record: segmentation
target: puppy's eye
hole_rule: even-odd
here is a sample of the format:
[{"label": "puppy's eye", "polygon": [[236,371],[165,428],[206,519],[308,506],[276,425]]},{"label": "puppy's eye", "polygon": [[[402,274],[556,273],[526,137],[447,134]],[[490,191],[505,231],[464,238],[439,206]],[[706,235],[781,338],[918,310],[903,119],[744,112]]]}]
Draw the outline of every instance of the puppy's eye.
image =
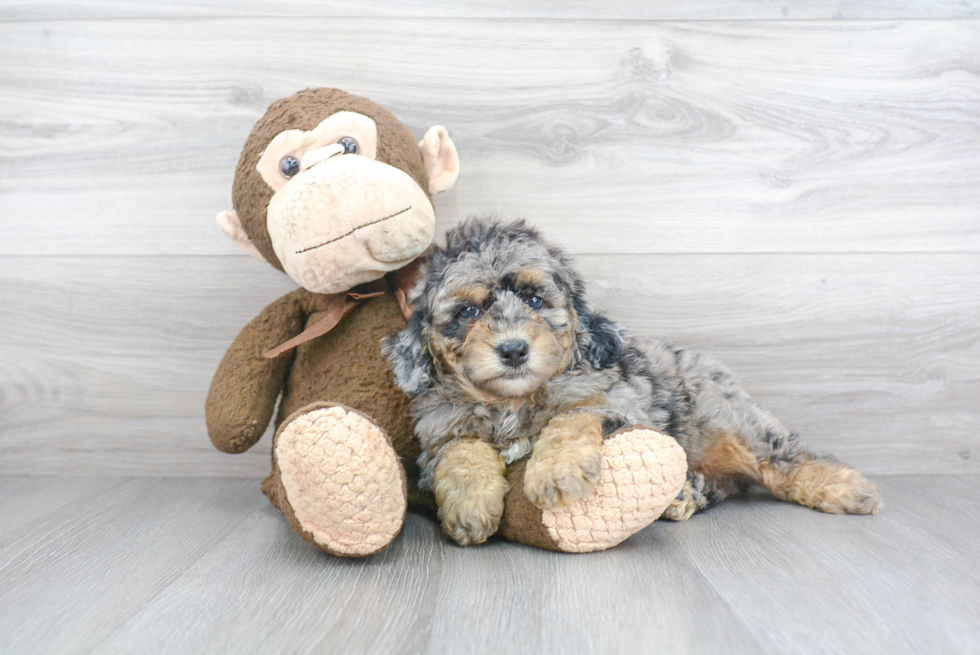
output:
[{"label": "puppy's eye", "polygon": [[358,144],[354,138],[347,136],[338,140],[338,144],[342,145],[344,148],[344,154],[357,154],[359,150]]},{"label": "puppy's eye", "polygon": [[537,296],[532,296],[524,300],[527,306],[534,310],[540,309],[544,305],[543,299]]},{"label": "puppy's eye", "polygon": [[300,162],[296,156],[292,155],[287,155],[280,160],[279,165],[279,172],[287,179],[291,178],[299,172]]},{"label": "puppy's eye", "polygon": [[459,318],[465,320],[471,320],[477,318],[481,312],[480,308],[473,305],[467,305],[460,310],[458,314]]}]

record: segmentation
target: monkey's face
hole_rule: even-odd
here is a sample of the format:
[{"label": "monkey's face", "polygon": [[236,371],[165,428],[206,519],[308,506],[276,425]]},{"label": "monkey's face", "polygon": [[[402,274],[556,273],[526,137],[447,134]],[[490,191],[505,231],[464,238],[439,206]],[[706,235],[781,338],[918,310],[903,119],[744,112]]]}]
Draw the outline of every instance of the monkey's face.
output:
[{"label": "monkey's face", "polygon": [[503,399],[528,396],[554,376],[567,368],[575,348],[576,317],[571,298],[558,283],[557,267],[561,265],[539,243],[509,242],[501,247],[466,253],[447,265],[437,279],[428,279],[422,298],[431,320],[430,349],[443,373],[454,376],[464,388],[471,386],[482,393]]},{"label": "monkey's face", "polygon": [[432,241],[435,221],[433,205],[417,181],[405,172],[378,159],[378,129],[374,120],[358,112],[342,111],[328,117],[311,130],[292,129],[281,132],[270,141],[255,168],[274,193],[268,205],[266,224],[274,252],[287,274],[306,289],[320,293],[336,293],[380,277],[386,272],[402,268],[423,252]]}]

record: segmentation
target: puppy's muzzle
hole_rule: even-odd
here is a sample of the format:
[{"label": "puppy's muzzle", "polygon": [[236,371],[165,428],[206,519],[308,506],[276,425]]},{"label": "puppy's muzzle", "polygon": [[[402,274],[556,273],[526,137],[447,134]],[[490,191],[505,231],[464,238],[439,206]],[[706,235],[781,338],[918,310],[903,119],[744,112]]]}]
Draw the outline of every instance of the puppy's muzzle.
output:
[{"label": "puppy's muzzle", "polygon": [[529,354],[529,345],[526,341],[518,340],[511,340],[500,344],[496,348],[499,358],[504,365],[515,368],[519,367],[527,362]]}]

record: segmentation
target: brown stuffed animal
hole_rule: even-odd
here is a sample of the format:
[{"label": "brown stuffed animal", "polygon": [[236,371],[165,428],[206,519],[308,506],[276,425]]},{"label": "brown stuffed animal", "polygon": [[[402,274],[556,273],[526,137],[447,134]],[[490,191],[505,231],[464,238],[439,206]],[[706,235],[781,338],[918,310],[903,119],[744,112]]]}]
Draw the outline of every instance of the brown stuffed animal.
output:
[{"label": "brown stuffed animal", "polygon": [[[433,508],[433,499],[417,489],[419,448],[407,412],[407,402],[381,354],[381,340],[406,326],[405,291],[412,283],[419,260],[432,241],[435,216],[430,196],[453,186],[459,170],[457,152],[444,127],[431,127],[420,143],[391,113],[369,100],[334,89],[307,89],[272,104],[248,137],[235,174],[232,211],[217,216],[221,228],[251,255],[285,272],[302,287],[272,303],[241,331],[217,368],[206,403],[207,428],[213,444],[223,452],[240,453],[253,446],[267,428],[281,393],[272,453],[272,471],[261,487],[305,541],[324,551],[341,556],[366,556],[385,548],[400,532],[409,501]],[[602,491],[559,513],[537,510],[523,495],[523,462],[514,463],[507,473],[510,484],[500,533],[508,539],[555,550],[588,551],[613,546],[654,520],[675,495],[684,477],[684,453],[666,436],[663,442],[623,441],[604,453]],[[651,449],[659,459],[651,466]]]}]

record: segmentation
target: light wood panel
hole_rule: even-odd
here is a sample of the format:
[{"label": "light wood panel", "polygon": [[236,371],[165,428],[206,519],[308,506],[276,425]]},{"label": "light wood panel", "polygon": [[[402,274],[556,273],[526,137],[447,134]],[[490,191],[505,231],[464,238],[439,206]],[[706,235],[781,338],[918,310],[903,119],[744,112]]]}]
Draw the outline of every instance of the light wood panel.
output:
[{"label": "light wood panel", "polygon": [[[289,531],[282,518],[271,508],[253,515],[95,652],[235,652],[294,653],[303,650],[336,653],[363,652],[407,653],[594,652],[640,653],[662,646],[675,653],[712,652],[758,652],[756,642],[718,600],[716,591],[691,567],[681,547],[657,536],[657,528],[642,547],[634,544],[590,557],[570,557],[496,541],[483,548],[461,549],[441,540],[434,522],[410,514],[405,530],[390,549],[368,561],[341,560],[316,553]],[[235,570],[250,573],[230,576],[229,561]]]},{"label": "light wood panel", "polygon": [[[578,262],[597,305],[642,337],[655,335],[717,355],[735,371],[758,400],[819,447],[861,468],[878,473],[976,473],[980,456],[980,257],[971,254],[881,255],[758,255],[582,256]],[[268,439],[245,455],[231,456],[215,452],[204,434],[203,405],[213,371],[236,333],[266,304],[292,288],[288,278],[249,259],[234,257],[54,258],[0,257],[0,440],[0,472],[69,472],[82,470],[151,475],[264,475],[268,470]]]},{"label": "light wood panel", "polygon": [[[980,259],[972,255],[859,255],[851,256],[642,256],[587,258],[586,274],[597,302],[638,335],[652,335],[713,354],[730,366],[758,401],[820,449],[827,450],[856,465],[881,472],[928,473],[974,472],[980,439],[970,435],[980,429],[980,281]],[[877,468],[884,460],[895,461],[896,469]],[[905,468],[917,460],[921,468]]]},{"label": "light wood panel", "polygon": [[120,478],[98,477],[53,477],[41,479],[24,475],[19,477],[11,476],[0,476],[0,497],[3,501],[0,505],[0,543],[4,543],[3,535],[10,533],[16,528],[27,522],[33,521],[78,499],[87,499],[113,486],[118,486],[124,482]]},{"label": "light wood panel", "polygon": [[432,621],[428,652],[451,654],[465,652],[493,654],[505,652],[548,653],[760,653],[760,643],[749,634],[741,620],[729,611],[711,584],[693,569],[683,546],[667,538],[663,524],[657,523],[613,550],[582,557],[556,554],[507,543],[492,542],[489,548],[449,549],[443,562],[439,598]]},{"label": "light wood panel", "polygon": [[584,1],[550,2],[546,0],[417,0],[410,2],[387,0],[339,0],[323,1],[301,0],[285,3],[276,3],[265,0],[208,0],[196,2],[177,0],[150,3],[131,0],[78,0],[71,2],[48,0],[29,2],[22,0],[3,0],[0,4],[0,20],[39,20],[55,18],[87,19],[96,18],[254,16],[334,17],[369,16],[500,18],[691,20],[702,19],[728,20],[737,19],[884,19],[907,18],[980,18],[980,6],[972,0],[907,0],[899,3],[886,0],[688,0],[681,2],[662,0],[610,0],[600,3]]},{"label": "light wood panel", "polygon": [[[980,501],[980,479],[974,476],[955,476],[945,479],[929,476],[921,477],[881,478],[879,483],[889,505],[897,510],[882,513],[880,520],[892,529],[905,531],[906,535],[898,543],[908,539],[918,540],[925,546],[919,554],[926,567],[941,566],[952,566],[963,579],[971,579],[980,587],[980,541],[973,534],[971,521],[964,518],[973,516]],[[912,507],[922,505],[922,520],[911,523],[904,520],[908,513],[901,508]],[[968,605],[980,610],[980,600],[974,595],[967,598]],[[980,641],[980,628],[976,629],[975,640]],[[921,562],[913,568],[920,571],[923,567]]]},{"label": "light wood panel", "polygon": [[[973,654],[980,645],[975,564],[980,533],[978,476],[892,477],[879,479],[887,505],[877,517],[828,516],[757,494],[728,501],[682,524],[658,522],[609,552],[583,555],[556,554],[495,540],[466,550],[443,541],[434,522],[412,513],[391,549],[364,561],[334,558],[315,551],[290,530],[283,517],[260,496],[256,480],[108,479],[34,478],[39,496],[52,497],[71,484],[104,486],[16,528],[0,524],[0,642],[4,653],[71,652],[118,653],[456,653],[460,652],[619,653],[928,653]],[[0,478],[0,489],[10,489],[11,481]]]},{"label": "light wood panel", "polygon": [[0,258],[0,316],[0,353],[1,442],[11,450],[0,462],[3,472],[72,472],[80,470],[114,471],[118,474],[197,475],[263,475],[269,471],[268,443],[235,457],[217,452],[206,437],[202,412],[211,376],[237,332],[269,302],[296,287],[282,274],[237,257],[158,258]]},{"label": "light wood panel", "polygon": [[245,520],[174,583],[97,648],[94,653],[152,653],[421,653],[432,617],[443,549],[434,524],[413,514],[395,543],[381,554],[366,560],[338,559],[315,550],[294,534],[276,509],[268,505]]},{"label": "light wood panel", "polygon": [[[759,496],[736,498],[686,523],[667,526],[668,535],[682,543],[696,566],[767,651],[780,653],[810,650],[823,653],[972,653],[980,646],[980,597],[976,592],[974,548],[969,542],[949,542],[957,534],[978,529],[974,513],[960,511],[980,502],[978,478],[955,478],[921,479],[909,482],[902,478],[880,480],[886,507],[875,517],[831,516]],[[960,521],[959,529],[950,529],[950,521]],[[932,527],[941,516],[943,528]],[[941,531],[946,543],[935,537]]]},{"label": "light wood panel", "polygon": [[[249,514],[265,502],[255,480],[192,480],[148,479],[125,481],[98,494],[91,494],[2,535],[0,554],[0,647],[3,652],[79,652],[98,644],[182,574]],[[36,478],[39,485],[46,479]]]},{"label": "light wood panel", "polygon": [[575,253],[730,252],[976,251],[980,248],[980,21],[730,22],[504,21],[393,18],[257,19],[32,22],[0,24],[0,137],[5,151],[0,163],[6,234],[0,254],[230,254],[236,251],[213,226],[213,215],[228,206],[232,173],[244,138],[269,102],[308,85],[333,85],[363,94],[388,106],[418,134],[435,122],[447,124],[459,147],[464,169],[456,188],[437,201],[440,231],[473,211],[525,216],[559,234]]}]

